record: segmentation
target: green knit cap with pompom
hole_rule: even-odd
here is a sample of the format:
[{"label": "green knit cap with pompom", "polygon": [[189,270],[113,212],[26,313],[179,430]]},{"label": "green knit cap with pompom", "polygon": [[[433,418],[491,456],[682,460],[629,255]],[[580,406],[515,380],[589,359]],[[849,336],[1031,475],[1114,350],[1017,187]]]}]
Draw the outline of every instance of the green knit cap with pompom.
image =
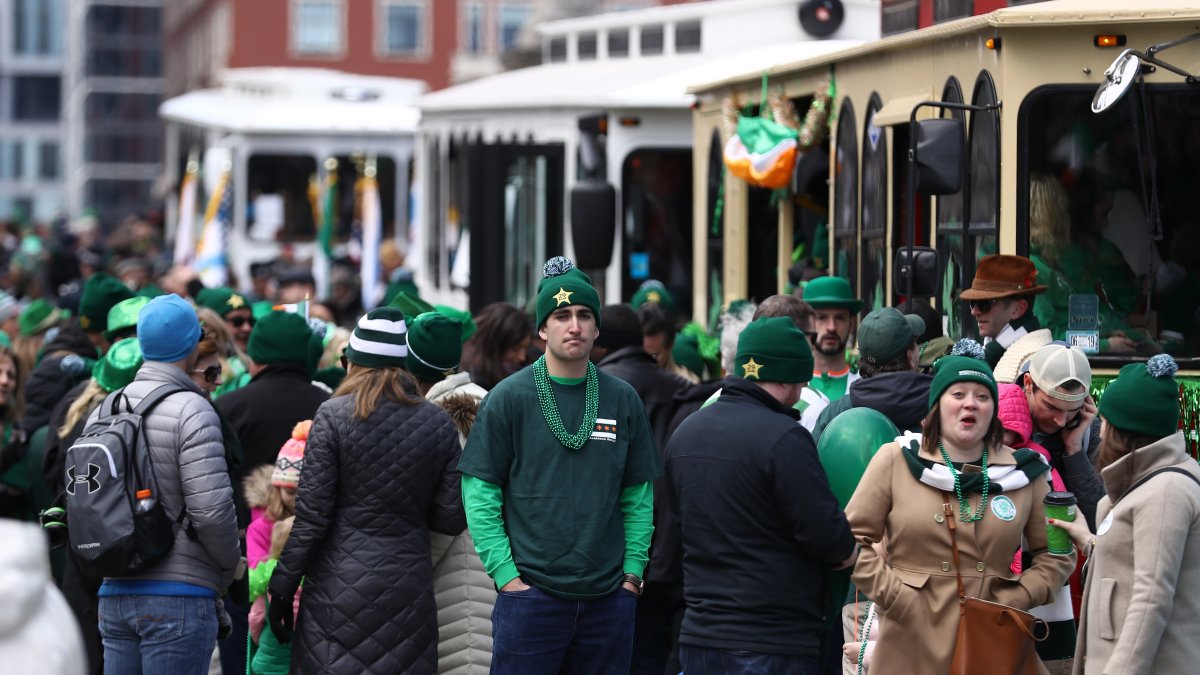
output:
[{"label": "green knit cap with pompom", "polygon": [[1161,354],[1150,358],[1147,362],[1126,364],[1119,372],[1118,377],[1109,384],[1102,394],[1098,407],[1099,413],[1109,424],[1118,429],[1153,438],[1162,438],[1173,435],[1179,428],[1180,413],[1179,394],[1179,385],[1174,376],[1179,367],[1170,355]]},{"label": "green knit cap with pompom", "polygon": [[578,269],[570,259],[560,256],[555,256],[547,261],[543,267],[544,278],[539,282],[535,304],[536,314],[536,326],[539,330],[553,311],[559,308],[574,305],[583,305],[592,310],[598,328],[600,324],[600,299],[588,276]]}]

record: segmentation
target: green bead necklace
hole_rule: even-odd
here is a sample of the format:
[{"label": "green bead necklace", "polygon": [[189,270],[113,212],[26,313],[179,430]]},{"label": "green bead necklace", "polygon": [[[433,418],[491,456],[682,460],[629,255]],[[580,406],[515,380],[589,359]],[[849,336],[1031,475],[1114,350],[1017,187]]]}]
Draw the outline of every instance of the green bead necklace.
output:
[{"label": "green bead necklace", "polygon": [[982,520],[985,513],[984,509],[987,502],[990,483],[988,475],[988,452],[986,444],[984,444],[981,463],[981,470],[983,483],[980,500],[975,513],[971,514],[969,498],[964,498],[961,485],[961,473],[955,469],[948,454],[943,445],[941,438],[939,436],[938,447],[947,467],[954,479],[954,485],[957,498],[960,507],[959,522],[976,522]]},{"label": "green bead necklace", "polygon": [[594,429],[598,412],[598,376],[594,364],[588,363],[585,388],[585,409],[579,430],[574,434],[568,434],[554,398],[544,354],[536,360],[533,366],[535,388],[543,415],[552,433],[566,447],[573,450],[579,450],[588,441]]}]

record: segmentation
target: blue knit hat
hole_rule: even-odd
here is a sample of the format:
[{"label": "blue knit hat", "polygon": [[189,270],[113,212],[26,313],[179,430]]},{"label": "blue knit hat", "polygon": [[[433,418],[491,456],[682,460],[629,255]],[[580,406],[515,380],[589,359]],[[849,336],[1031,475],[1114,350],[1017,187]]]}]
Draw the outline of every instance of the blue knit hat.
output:
[{"label": "blue knit hat", "polygon": [[137,325],[137,338],[141,346],[145,361],[153,361],[169,363],[181,360],[190,354],[197,346],[201,336],[200,324],[194,308],[177,294],[171,294],[154,298],[139,311]]}]

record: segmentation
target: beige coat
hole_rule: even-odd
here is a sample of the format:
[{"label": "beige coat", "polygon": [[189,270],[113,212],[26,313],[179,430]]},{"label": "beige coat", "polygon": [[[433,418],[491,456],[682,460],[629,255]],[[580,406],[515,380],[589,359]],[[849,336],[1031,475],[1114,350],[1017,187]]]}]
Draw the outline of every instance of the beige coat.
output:
[{"label": "beige coat", "polygon": [[[885,444],[871,461],[845,512],[861,549],[852,580],[876,604],[884,618],[870,669],[871,675],[910,674],[943,675],[949,671],[959,620],[959,604],[950,535],[943,515],[944,493],[917,480],[906,464],[899,444]],[[1002,493],[1015,505],[1016,514],[1011,521],[1003,521],[988,507],[982,520],[974,523],[958,523],[957,537],[966,595],[1025,609],[1053,602],[1075,565],[1075,555],[1051,555],[1047,549],[1042,499],[1049,490],[1046,480],[1035,479],[1020,489]],[[1026,549],[1033,557],[1032,565],[1018,576],[1009,567],[1023,537],[1028,541]],[[1015,465],[1013,449],[1003,446],[989,454],[989,465]],[[870,546],[887,536],[887,559],[879,557]],[[952,492],[949,500],[957,516],[959,506]],[[971,496],[972,514],[978,505],[979,495]]]},{"label": "beige coat", "polygon": [[1168,675],[1200,672],[1200,487],[1186,476],[1173,473],[1158,475],[1112,505],[1135,482],[1156,469],[1174,465],[1200,477],[1197,463],[1186,454],[1182,431],[1129,454],[1101,471],[1107,494],[1098,504],[1096,541],[1088,572],[1073,672],[1090,674],[1149,673]]}]

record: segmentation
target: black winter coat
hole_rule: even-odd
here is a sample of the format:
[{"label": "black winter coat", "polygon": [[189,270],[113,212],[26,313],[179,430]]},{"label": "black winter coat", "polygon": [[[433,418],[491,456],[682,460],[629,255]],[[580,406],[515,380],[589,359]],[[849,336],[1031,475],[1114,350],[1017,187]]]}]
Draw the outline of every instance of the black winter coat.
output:
[{"label": "black winter coat", "polygon": [[[90,368],[99,352],[76,322],[72,321],[64,325],[54,339],[44,346],[42,358],[29,376],[25,386],[25,411],[20,426],[29,433],[47,424],[54,408],[77,383],[91,379]],[[90,360],[80,369],[69,369],[62,366],[62,360],[71,354]]]},{"label": "black winter coat", "polygon": [[305,579],[292,650],[292,673],[436,673],[438,630],[432,576],[430,530],[456,536],[466,527],[457,462],[460,455],[459,432],[446,411],[426,400],[410,406],[386,401],[366,421],[353,417],[353,396],[339,396],[319,407],[307,443],[293,530],[270,582],[270,591],[288,598]]}]

